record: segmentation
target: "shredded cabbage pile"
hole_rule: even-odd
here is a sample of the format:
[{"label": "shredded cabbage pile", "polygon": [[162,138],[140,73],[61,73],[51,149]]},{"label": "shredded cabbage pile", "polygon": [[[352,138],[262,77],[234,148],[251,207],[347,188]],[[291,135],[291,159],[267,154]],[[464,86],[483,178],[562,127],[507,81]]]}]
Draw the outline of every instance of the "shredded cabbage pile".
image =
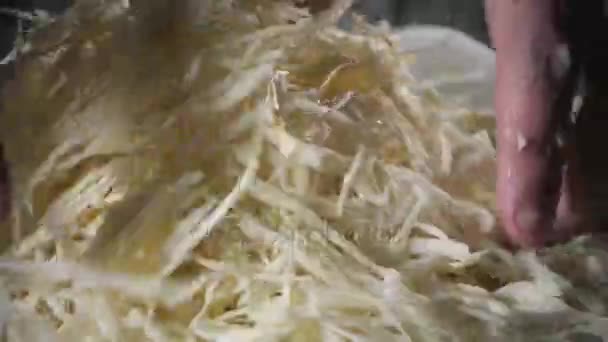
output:
[{"label": "shredded cabbage pile", "polygon": [[0,261],[0,318],[7,341],[587,341],[608,336],[606,315],[608,254],[602,246],[586,238],[539,252],[510,253],[493,243],[497,229],[494,204],[495,151],[492,126],[480,114],[449,106],[427,89],[423,90],[407,71],[413,57],[400,53],[387,25],[371,26],[357,16],[352,33],[340,30],[334,25],[352,2],[337,0],[328,10],[312,15],[296,2],[261,0],[138,1],[82,0],[65,15],[37,30],[16,55],[17,77],[8,85],[0,125],[12,179],[12,218],[2,230],[5,250]]}]

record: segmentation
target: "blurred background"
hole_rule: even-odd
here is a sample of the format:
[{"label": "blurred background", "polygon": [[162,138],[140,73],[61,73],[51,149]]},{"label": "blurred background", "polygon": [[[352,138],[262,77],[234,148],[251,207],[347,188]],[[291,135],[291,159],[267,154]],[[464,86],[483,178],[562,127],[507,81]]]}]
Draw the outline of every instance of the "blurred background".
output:
[{"label": "blurred background", "polygon": [[[0,8],[7,9],[17,9],[26,11],[30,11],[35,8],[43,9],[52,13],[60,13],[66,8],[70,6],[73,0],[0,0]],[[2,13],[0,16],[0,54],[3,58],[11,49],[17,32],[17,19],[13,16],[7,13]]]},{"label": "blurred background", "polygon": [[[357,0],[353,10],[366,15],[371,21],[386,20],[394,26],[402,26],[416,24],[428,24],[448,26],[466,33],[476,39],[487,44],[488,38],[485,25],[483,5],[483,0]],[[54,13],[59,13],[70,5],[75,0],[0,0],[0,8],[12,8],[24,10],[41,9]],[[12,16],[5,14],[0,14],[0,55],[4,56],[10,50],[14,40],[17,28],[17,20]],[[313,8],[321,9],[328,4],[329,0],[307,0]]]},{"label": "blurred background", "polygon": [[368,18],[375,21],[383,19],[388,21],[394,26],[401,26],[419,24],[429,24],[434,25],[447,26],[466,33],[476,39],[484,43],[488,44],[488,36],[485,23],[484,13],[483,0],[358,0],[354,9],[361,13],[366,14]]}]

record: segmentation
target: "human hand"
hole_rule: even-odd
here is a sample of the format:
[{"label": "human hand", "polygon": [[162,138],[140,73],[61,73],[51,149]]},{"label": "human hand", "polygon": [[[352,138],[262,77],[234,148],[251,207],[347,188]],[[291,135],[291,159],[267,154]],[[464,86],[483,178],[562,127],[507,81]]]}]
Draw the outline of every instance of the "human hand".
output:
[{"label": "human hand", "polygon": [[[569,119],[573,102],[575,74],[571,73],[579,61],[595,81],[608,83],[608,75],[601,72],[606,59],[580,58],[595,53],[596,46],[606,45],[593,37],[593,32],[599,33],[595,18],[602,15],[602,8],[592,8],[601,5],[601,1],[586,1],[584,10],[577,12],[578,23],[573,23],[563,0],[486,0],[486,16],[496,54],[497,75],[495,104],[497,115],[498,154],[497,201],[505,231],[512,242],[523,247],[537,247],[564,240],[583,232],[596,229],[601,224],[596,213],[597,196],[593,195],[602,177],[608,178],[608,168],[597,148],[608,133],[608,123],[601,119],[602,103],[594,100],[602,96],[590,88],[580,113],[579,123],[563,126]],[[588,17],[591,23],[582,23],[579,19]],[[584,32],[578,29],[587,25],[590,31]],[[558,138],[560,127],[565,134]]]}]

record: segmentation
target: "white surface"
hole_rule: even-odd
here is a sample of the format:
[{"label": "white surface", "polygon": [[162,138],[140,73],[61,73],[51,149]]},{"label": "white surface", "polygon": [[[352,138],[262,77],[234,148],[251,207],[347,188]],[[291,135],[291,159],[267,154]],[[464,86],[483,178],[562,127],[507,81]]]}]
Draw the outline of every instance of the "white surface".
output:
[{"label": "white surface", "polygon": [[426,87],[433,87],[453,105],[462,106],[484,113],[493,114],[493,106],[495,71],[495,55],[493,50],[462,32],[443,27],[422,25],[423,26],[410,26],[399,29],[395,34],[402,51],[412,53],[416,56],[416,62],[412,67],[412,73]]}]

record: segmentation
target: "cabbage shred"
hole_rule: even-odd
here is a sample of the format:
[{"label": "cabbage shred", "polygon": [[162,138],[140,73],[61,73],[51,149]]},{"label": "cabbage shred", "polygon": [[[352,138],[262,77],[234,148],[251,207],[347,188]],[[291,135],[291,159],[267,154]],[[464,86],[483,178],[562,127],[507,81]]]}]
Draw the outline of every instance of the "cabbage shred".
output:
[{"label": "cabbage shred", "polygon": [[261,0],[124,2],[126,1],[81,1],[65,15],[37,31],[19,60],[17,77],[9,85],[0,127],[13,177],[12,219],[4,234],[15,233],[0,262],[0,321],[8,341],[572,341],[586,334],[608,338],[604,289],[594,284],[606,277],[607,254],[584,239],[537,253],[510,253],[492,242],[498,229],[493,205],[495,153],[490,131],[470,126],[476,115],[429,98],[408,71],[410,57],[401,53],[386,25],[374,26],[357,17],[352,33],[334,27],[353,1],[337,1],[326,11],[313,15],[297,2]]}]

